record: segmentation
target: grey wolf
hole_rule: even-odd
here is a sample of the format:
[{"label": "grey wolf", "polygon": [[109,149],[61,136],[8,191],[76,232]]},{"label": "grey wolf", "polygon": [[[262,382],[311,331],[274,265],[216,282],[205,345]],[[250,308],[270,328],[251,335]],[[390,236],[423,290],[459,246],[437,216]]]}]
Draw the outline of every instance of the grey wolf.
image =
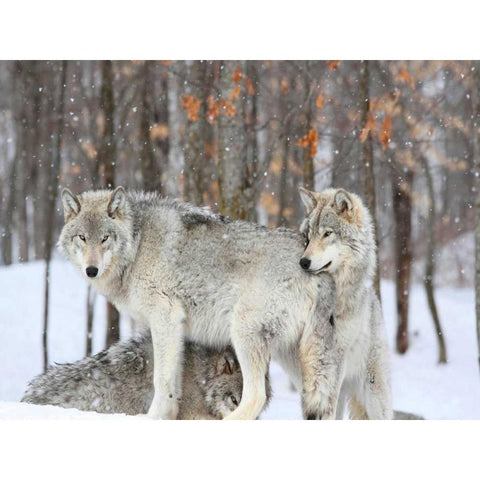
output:
[{"label": "grey wolf", "polygon": [[181,391],[184,341],[189,340],[207,346],[221,348],[231,344],[239,361],[243,377],[242,397],[239,405],[226,419],[256,419],[266,402],[265,377],[271,357],[275,357],[290,375],[297,389],[301,391],[304,418],[334,418],[339,386],[324,379],[337,376],[337,366],[329,357],[333,340],[334,286],[330,276],[313,276],[299,268],[297,260],[305,249],[302,234],[286,229],[268,229],[251,223],[226,219],[207,210],[174,200],[163,199],[154,193],[128,192],[119,187],[113,191],[89,191],[77,196],[67,189],[62,192],[65,221],[59,240],[59,248],[78,268],[88,282],[122,311],[126,311],[135,321],[149,327],[152,335],[154,364],[154,396],[147,414],[153,418],[176,418]]},{"label": "grey wolf", "polygon": [[373,288],[373,280],[376,263],[376,250],[371,216],[359,197],[342,189],[327,189],[319,194],[301,188],[300,193],[307,215],[300,228],[308,241],[300,261],[301,267],[307,272],[319,275],[328,273],[335,282],[336,302],[335,329],[336,347],[341,377],[341,388],[337,409],[337,418],[342,418],[347,401],[354,397],[356,408],[350,410],[354,418],[391,419],[392,415],[388,347],[386,340],[380,303]]},{"label": "grey wolf", "polygon": [[[153,377],[153,348],[150,333],[146,331],[133,338],[114,345],[91,357],[69,364],[64,364],[51,367],[46,373],[38,376],[30,382],[22,400],[28,403],[57,406],[101,413],[122,413],[130,415],[146,414],[154,396]],[[185,349],[183,375],[183,395],[179,402],[178,419],[222,419],[233,411],[241,400],[242,388],[242,374],[232,348],[228,347],[220,351],[186,342]],[[267,403],[271,396],[271,388],[267,374],[266,380]]]}]

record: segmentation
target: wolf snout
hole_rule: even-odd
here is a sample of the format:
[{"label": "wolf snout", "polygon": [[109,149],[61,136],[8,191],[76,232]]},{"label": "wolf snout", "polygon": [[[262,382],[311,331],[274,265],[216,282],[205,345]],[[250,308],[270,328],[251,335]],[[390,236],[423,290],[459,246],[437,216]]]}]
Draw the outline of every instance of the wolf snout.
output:
[{"label": "wolf snout", "polygon": [[98,268],[94,266],[88,266],[86,269],[86,273],[88,277],[93,278],[97,276],[98,272]]},{"label": "wolf snout", "polygon": [[308,270],[311,264],[311,260],[307,258],[303,257],[302,257],[299,262],[302,269],[307,270]]}]

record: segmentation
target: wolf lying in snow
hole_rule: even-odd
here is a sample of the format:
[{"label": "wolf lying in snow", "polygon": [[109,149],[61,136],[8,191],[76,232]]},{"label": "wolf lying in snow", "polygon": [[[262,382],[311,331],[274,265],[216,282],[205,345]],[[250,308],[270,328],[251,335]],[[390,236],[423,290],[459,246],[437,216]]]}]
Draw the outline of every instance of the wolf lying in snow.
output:
[{"label": "wolf lying in snow", "polygon": [[146,324],[152,332],[154,367],[154,396],[147,414],[154,418],[176,418],[181,395],[184,339],[219,348],[232,344],[243,374],[242,398],[238,407],[226,419],[255,419],[263,409],[266,399],[265,379],[271,356],[275,357],[290,375],[297,389],[301,391],[304,418],[334,418],[340,384],[325,379],[339,379],[338,366],[332,357],[334,300],[333,283],[328,275],[314,276],[299,268],[298,261],[304,249],[304,240],[300,234],[286,229],[267,229],[251,223],[227,220],[206,210],[159,197],[154,193],[127,192],[121,186],[113,191],[90,191],[77,196],[66,189],[62,192],[65,220],[59,242],[60,249],[79,269],[94,288],[140,323]]},{"label": "wolf lying in snow", "polygon": [[[153,383],[153,350],[150,332],[144,332],[136,337],[114,345],[93,356],[74,363],[54,366],[31,381],[22,400],[28,403],[57,406],[101,413],[122,413],[130,415],[145,414],[150,406],[154,394]],[[231,346],[221,351],[203,347],[187,342],[185,348],[183,375],[183,394],[179,404],[178,419],[222,419],[236,408],[240,402],[242,390],[242,374]],[[272,395],[268,375],[266,380],[267,403]]]},{"label": "wolf lying in snow", "polygon": [[373,287],[373,281],[376,263],[376,250],[371,216],[359,197],[340,189],[329,189],[317,194],[301,188],[301,197],[308,215],[300,227],[308,242],[300,261],[301,268],[312,274],[329,273],[335,281],[336,291],[335,342],[338,355],[336,361],[340,366],[340,376],[341,389],[337,409],[337,418],[342,418],[346,402],[351,398],[351,413],[353,418],[391,419],[392,415],[388,347],[385,336],[381,306]]}]

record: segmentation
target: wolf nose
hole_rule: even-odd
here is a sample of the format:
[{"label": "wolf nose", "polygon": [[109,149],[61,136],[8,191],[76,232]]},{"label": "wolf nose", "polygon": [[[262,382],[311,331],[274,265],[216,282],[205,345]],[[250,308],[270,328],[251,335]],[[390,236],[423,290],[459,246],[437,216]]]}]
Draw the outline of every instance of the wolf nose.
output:
[{"label": "wolf nose", "polygon": [[310,266],[311,264],[311,260],[307,258],[301,258],[300,263],[300,265],[303,269],[307,270]]},{"label": "wolf nose", "polygon": [[98,272],[98,268],[93,266],[90,266],[86,268],[86,273],[88,277],[92,278],[97,276]]}]

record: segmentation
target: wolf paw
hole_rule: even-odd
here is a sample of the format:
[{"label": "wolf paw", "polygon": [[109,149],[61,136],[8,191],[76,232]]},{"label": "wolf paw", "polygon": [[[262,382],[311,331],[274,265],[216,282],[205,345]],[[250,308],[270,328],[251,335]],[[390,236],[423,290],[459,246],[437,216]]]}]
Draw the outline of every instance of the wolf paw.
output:
[{"label": "wolf paw", "polygon": [[146,416],[149,418],[157,420],[159,419],[168,420],[176,420],[178,413],[178,406],[177,402],[170,399],[163,401],[159,402],[154,400],[150,407]]}]

